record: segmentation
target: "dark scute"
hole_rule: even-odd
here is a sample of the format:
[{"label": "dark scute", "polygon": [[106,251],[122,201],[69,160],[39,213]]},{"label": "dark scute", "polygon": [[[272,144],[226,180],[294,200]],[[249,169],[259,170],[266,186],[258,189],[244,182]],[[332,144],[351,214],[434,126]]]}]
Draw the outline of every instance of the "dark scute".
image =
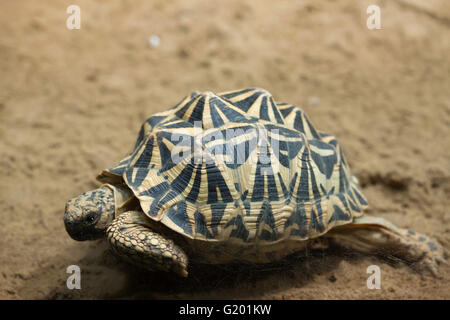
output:
[{"label": "dark scute", "polygon": [[285,199],[289,197],[289,193],[288,189],[287,189],[280,172],[277,173],[279,182],[283,192],[283,195]]},{"label": "dark scute", "polygon": [[222,202],[232,202],[233,200],[227,184],[219,168],[214,164],[206,164],[207,177],[208,185],[208,204],[215,203],[218,201],[217,192],[217,188],[219,189],[222,197]]},{"label": "dark scute", "polygon": [[159,211],[165,204],[179,196],[179,193],[174,190],[170,190],[166,191],[158,196],[152,203],[150,208],[150,212],[147,214],[156,215]]},{"label": "dark scute", "polygon": [[198,101],[193,110],[189,118],[188,122],[193,123],[194,123],[197,121],[202,121],[203,117],[203,112],[205,104],[205,96],[202,96]]},{"label": "dark scute", "polygon": [[231,231],[230,236],[232,238],[238,238],[243,240],[246,241],[248,237],[249,233],[250,232],[246,229],[241,216],[238,215],[230,220],[225,227],[233,226],[232,225],[236,227]]},{"label": "dark scute", "polygon": [[[259,96],[259,94],[257,93],[256,93],[248,97],[247,98],[233,103],[235,105],[245,112],[247,112]],[[225,98],[229,99],[240,94],[241,94],[249,91],[253,89],[249,89],[246,91],[242,91],[238,93],[228,94],[229,95],[224,95]]]},{"label": "dark scute", "polygon": [[358,199],[359,203],[362,205],[368,205],[367,201],[366,200],[362,195],[358,187],[356,186],[355,185],[353,189],[355,194]]},{"label": "dark scute", "polygon": [[215,106],[214,104],[210,104],[210,112],[212,121],[215,128],[222,127],[220,126],[224,125],[224,121],[217,111]]},{"label": "dark scute", "polygon": [[239,91],[235,91],[227,94],[220,96],[226,99],[230,99],[234,97],[254,90],[254,88],[248,88]]},{"label": "dark scute", "polygon": [[142,167],[147,168],[152,158],[153,149],[154,143],[154,137],[151,137],[147,142],[145,148],[141,154],[138,160],[135,162],[134,167]]},{"label": "dark scute", "polygon": [[221,223],[223,215],[227,206],[225,203],[212,203],[211,206],[212,217],[211,218],[211,228],[212,230],[214,235],[217,235],[218,231],[218,225]]},{"label": "dark scute", "polygon": [[[146,168],[135,167],[131,167],[126,170],[125,174],[129,185],[132,189],[137,189],[142,183],[146,177],[150,169]],[[133,173],[136,171],[136,174]],[[133,176],[134,174],[134,178],[133,180]]]},{"label": "dark scute", "polygon": [[188,216],[186,210],[186,203],[185,201],[181,201],[168,210],[167,215],[168,218],[172,220],[172,222],[176,224],[178,226],[183,229],[184,233],[188,235],[192,235],[192,225],[190,224]]},{"label": "dark scute", "polygon": [[201,181],[201,177],[202,173],[203,163],[201,163],[197,165],[197,166],[195,174],[194,182],[191,190],[185,199],[193,203],[196,202],[199,194]]},{"label": "dark scute", "polygon": [[325,178],[329,179],[333,173],[334,167],[337,162],[337,155],[335,149],[331,146],[321,141],[314,140],[310,140],[309,143],[319,148],[328,152],[331,151],[333,155],[325,156],[312,150],[310,154],[312,159],[317,166],[320,172],[327,176]]},{"label": "dark scute", "polygon": [[295,185],[297,181],[298,175],[297,171],[294,175],[294,176],[291,181],[289,187],[289,193],[291,196],[294,192]]},{"label": "dark scute", "polygon": [[296,209],[288,219],[285,224],[285,228],[288,228],[289,226],[293,226],[290,233],[291,236],[298,236],[302,238],[304,238],[308,236],[308,227],[307,223],[308,221],[306,215],[305,209],[302,203],[298,203]]},{"label": "dark scute", "polygon": [[297,192],[297,200],[300,201],[306,201],[310,199],[309,190],[309,185],[310,181],[309,170],[308,165],[306,161],[302,161],[302,165],[300,175],[300,181]]},{"label": "dark scute", "polygon": [[194,214],[196,233],[201,234],[207,239],[209,239],[213,238],[213,236],[209,231],[207,228],[206,223],[206,221],[204,215],[198,211],[197,210]]},{"label": "dark scute", "polygon": [[[320,202],[317,202],[314,209],[314,206],[311,211],[310,231],[311,230],[315,230],[320,233],[324,231],[325,229],[322,219],[323,217],[323,213],[322,208]],[[317,209],[317,213],[316,211],[315,209]]]},{"label": "dark scute", "polygon": [[195,98],[193,98],[188,102],[186,103],[184,107],[177,111],[176,114],[179,118],[184,119],[184,116],[186,112],[189,108],[195,101]]},{"label": "dark scute", "polygon": [[269,103],[271,104],[273,113],[274,113],[276,121],[280,124],[284,124],[285,123],[282,116],[281,115],[279,109],[277,108],[275,103],[272,97],[269,97]]},{"label": "dark scute", "polygon": [[195,166],[189,163],[188,163],[174,180],[172,181],[171,186],[174,190],[180,193],[184,193],[183,192],[189,184],[195,168]]},{"label": "dark scute", "polygon": [[349,215],[344,212],[341,208],[335,205],[333,205],[333,213],[331,219],[330,217],[330,222],[337,221],[349,221]]},{"label": "dark scute", "polygon": [[263,226],[263,228],[259,236],[260,239],[264,240],[273,241],[277,239],[277,235],[275,225],[275,221],[272,208],[269,202],[265,201],[264,201],[257,220],[257,230],[260,230],[260,225],[262,224],[265,226],[269,226],[269,227],[271,231],[267,230]]},{"label": "dark scute", "polygon": [[261,102],[260,109],[260,113],[259,118],[263,120],[270,121],[270,119],[268,113],[267,97],[263,97]]}]

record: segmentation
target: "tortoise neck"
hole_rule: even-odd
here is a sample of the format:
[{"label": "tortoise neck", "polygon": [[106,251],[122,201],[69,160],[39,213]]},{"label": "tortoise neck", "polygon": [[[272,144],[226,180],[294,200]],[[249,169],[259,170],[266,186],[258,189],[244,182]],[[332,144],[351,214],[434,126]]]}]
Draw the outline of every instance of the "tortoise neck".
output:
[{"label": "tortoise neck", "polygon": [[114,214],[114,218],[122,213],[131,209],[130,206],[134,207],[134,200],[136,199],[133,193],[125,184],[121,185],[104,184],[100,187],[106,187],[113,191],[114,195],[114,203],[115,207]]}]

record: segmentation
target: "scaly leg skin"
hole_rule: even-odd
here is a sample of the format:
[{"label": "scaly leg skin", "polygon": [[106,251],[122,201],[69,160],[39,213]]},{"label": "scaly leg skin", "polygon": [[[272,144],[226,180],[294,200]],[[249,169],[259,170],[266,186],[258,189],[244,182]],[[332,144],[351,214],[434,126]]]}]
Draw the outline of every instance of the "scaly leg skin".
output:
[{"label": "scaly leg skin", "polygon": [[187,277],[188,274],[187,269],[188,258],[184,251],[171,240],[166,238],[162,235],[152,231],[149,219],[143,212],[137,211],[127,211],[118,216],[107,229],[107,236],[113,249],[118,255],[135,264],[150,270],[172,271],[183,277]]},{"label": "scaly leg skin", "polygon": [[329,232],[328,236],[332,237],[335,242],[345,247],[349,247],[357,251],[368,253],[378,252],[391,254],[399,258],[412,262],[418,262],[418,266],[429,270],[436,277],[438,273],[438,264],[445,262],[443,247],[435,240],[429,237],[410,230],[400,228],[381,218],[363,216],[355,219],[353,223],[335,228]]}]

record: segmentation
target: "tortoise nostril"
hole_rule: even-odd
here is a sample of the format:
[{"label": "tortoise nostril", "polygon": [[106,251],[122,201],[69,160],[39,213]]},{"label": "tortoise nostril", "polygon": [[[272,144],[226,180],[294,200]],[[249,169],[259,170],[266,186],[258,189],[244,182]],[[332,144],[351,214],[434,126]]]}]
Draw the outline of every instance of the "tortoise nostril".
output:
[{"label": "tortoise nostril", "polygon": [[69,225],[73,224],[73,220],[71,216],[71,215],[66,212],[66,214],[64,216],[64,222],[67,226],[68,223]]}]

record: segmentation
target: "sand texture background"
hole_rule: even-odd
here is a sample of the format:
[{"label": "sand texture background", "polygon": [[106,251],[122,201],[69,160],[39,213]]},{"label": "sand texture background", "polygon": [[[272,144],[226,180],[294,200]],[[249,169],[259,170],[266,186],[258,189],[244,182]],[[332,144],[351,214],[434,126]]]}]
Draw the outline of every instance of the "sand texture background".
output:
[{"label": "sand texture background", "polygon": [[[144,272],[119,261],[109,253],[106,241],[76,242],[66,234],[62,220],[65,201],[98,185],[94,178],[99,171],[116,163],[133,147],[141,122],[154,113],[171,107],[193,90],[224,91],[248,87],[261,87],[270,91],[276,100],[300,105],[306,112],[317,129],[337,135],[353,171],[360,180],[370,205],[368,213],[385,218],[400,226],[433,236],[448,250],[450,246],[450,3],[446,1],[273,1],[269,0],[247,1],[96,1],[2,1],[0,5],[0,259],[0,299],[139,298],[386,299],[413,299],[450,298],[450,266],[441,264],[439,278],[417,272],[414,267],[382,257],[361,255],[342,249],[299,255],[263,268],[193,266],[189,280],[180,280],[170,275]],[[368,30],[366,8],[374,2],[381,7],[382,30]],[[82,290],[68,290],[66,268],[74,263],[82,269]],[[366,268],[373,263],[381,267],[382,290],[368,290]],[[66,29],[67,6],[74,3],[81,7],[81,30]],[[153,33],[161,38],[159,47],[151,48],[147,40]]]}]

